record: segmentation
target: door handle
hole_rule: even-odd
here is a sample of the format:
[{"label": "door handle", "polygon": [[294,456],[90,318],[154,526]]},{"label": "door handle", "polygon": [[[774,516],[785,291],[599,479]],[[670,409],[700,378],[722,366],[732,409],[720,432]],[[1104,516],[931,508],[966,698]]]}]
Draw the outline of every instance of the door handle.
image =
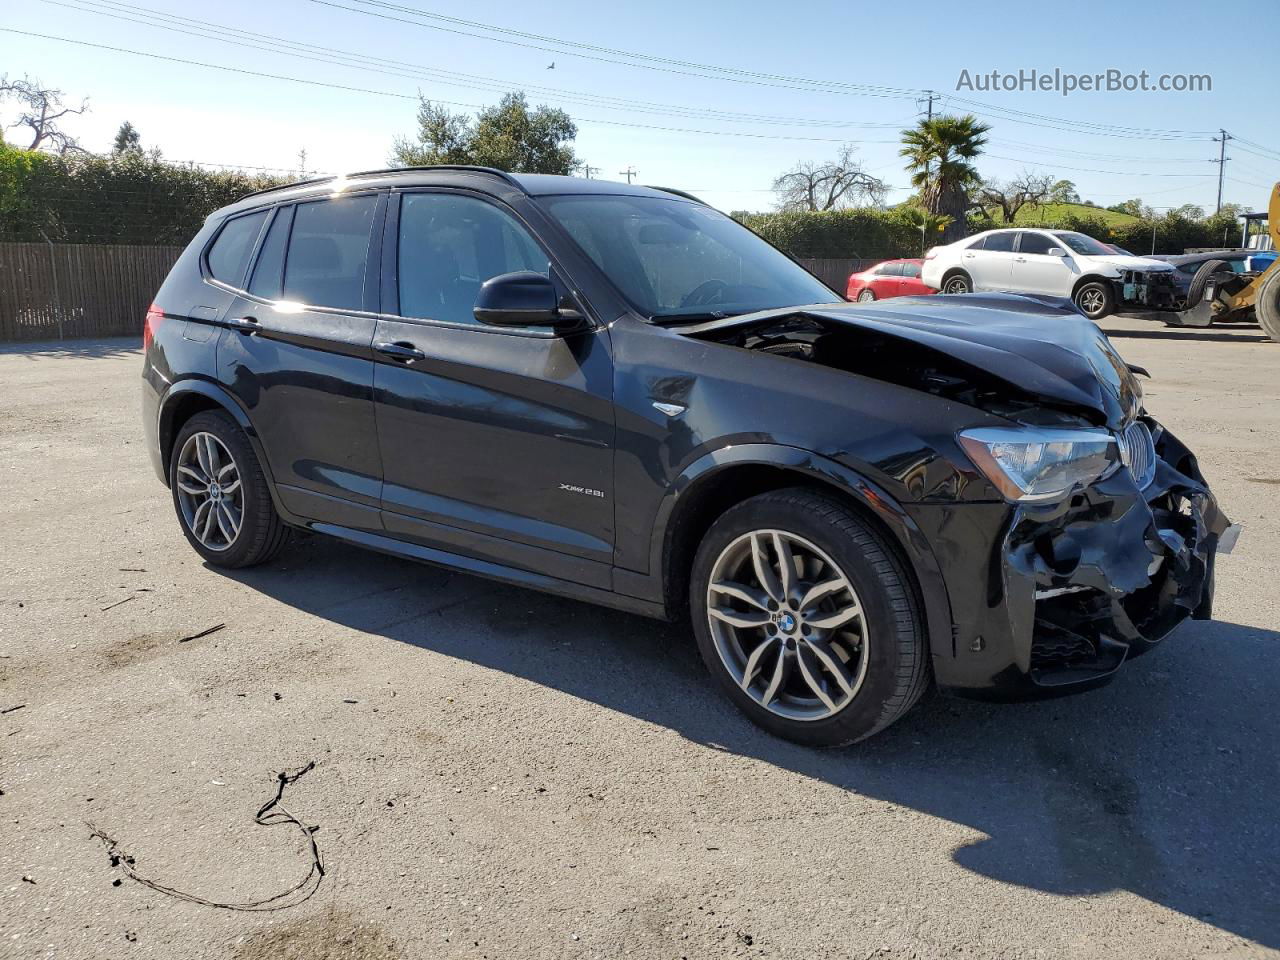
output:
[{"label": "door handle", "polygon": [[973,253],[966,253],[963,255],[964,259],[973,259],[976,255]]},{"label": "door handle", "polygon": [[377,352],[409,363],[426,358],[425,353],[408,342],[379,342],[373,347]]},{"label": "door handle", "polygon": [[1023,263],[1027,262],[1026,257],[1016,257],[1014,260],[1015,263]]},{"label": "door handle", "polygon": [[261,328],[256,318],[249,316],[237,318],[230,318],[225,321],[226,325],[231,328],[240,332],[251,335],[260,332]]}]

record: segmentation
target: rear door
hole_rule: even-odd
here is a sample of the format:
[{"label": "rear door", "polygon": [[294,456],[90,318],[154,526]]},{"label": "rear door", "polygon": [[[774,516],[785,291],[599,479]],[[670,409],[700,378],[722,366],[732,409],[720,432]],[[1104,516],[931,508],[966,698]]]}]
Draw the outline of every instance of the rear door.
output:
[{"label": "rear door", "polygon": [[1016,231],[999,231],[988,235],[981,249],[966,249],[961,262],[972,278],[975,291],[1008,291],[1011,287]]},{"label": "rear door", "polygon": [[375,431],[372,346],[379,298],[378,259],[385,194],[363,192],[278,207],[263,239],[248,284],[227,313],[218,352],[219,379],[243,402],[258,433],[284,508],[299,517],[380,532],[379,505],[381,467]]},{"label": "rear door", "polygon": [[377,326],[375,384],[377,420],[385,478],[382,490],[383,523],[390,534],[425,545],[598,587],[610,587],[613,545],[613,366],[607,330],[590,328],[563,336],[546,328],[499,328],[479,324],[471,313],[481,284],[495,275],[524,270],[548,274],[551,257],[512,209],[484,195],[441,189],[393,193],[385,230],[383,292],[385,311]]},{"label": "rear door", "polygon": [[1063,297],[1070,297],[1075,276],[1069,256],[1049,255],[1048,250],[1056,248],[1066,252],[1065,244],[1046,234],[1035,231],[1022,231],[1018,233],[1017,250],[1013,258],[1012,279],[1012,289],[1021,292]]},{"label": "rear door", "polygon": [[884,263],[876,269],[876,277],[872,285],[878,299],[892,298],[901,294],[901,278],[903,265],[899,262]]},{"label": "rear door", "polygon": [[926,295],[934,293],[933,289],[925,285],[921,279],[922,264],[913,262],[904,262],[900,291],[901,295]]}]

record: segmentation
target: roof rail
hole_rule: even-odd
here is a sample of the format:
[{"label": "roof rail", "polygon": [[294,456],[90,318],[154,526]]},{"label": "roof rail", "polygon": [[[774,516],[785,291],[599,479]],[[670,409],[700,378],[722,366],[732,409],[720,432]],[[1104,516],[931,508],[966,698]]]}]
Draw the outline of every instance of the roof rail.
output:
[{"label": "roof rail", "polygon": [[674,188],[650,185],[646,185],[648,188],[671,194],[703,205],[708,205],[702,199],[686,191]]},{"label": "roof rail", "polygon": [[518,181],[508,173],[494,168],[474,165],[452,164],[441,164],[437,165],[417,165],[376,169],[290,182],[262,189],[245,195],[245,198],[269,193],[281,190],[323,183],[335,180],[416,171],[454,171],[478,173],[495,176],[516,187],[523,190]]}]

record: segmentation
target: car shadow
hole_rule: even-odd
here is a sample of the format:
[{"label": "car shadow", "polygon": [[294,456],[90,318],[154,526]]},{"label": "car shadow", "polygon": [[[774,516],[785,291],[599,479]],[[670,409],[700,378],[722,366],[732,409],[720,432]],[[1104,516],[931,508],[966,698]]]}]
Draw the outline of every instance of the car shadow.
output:
[{"label": "car shadow", "polygon": [[[1213,331],[1209,328],[1163,327],[1146,330],[1121,329],[1102,327],[1104,334],[1113,339],[1150,339],[1192,341],[1234,343],[1270,343],[1272,338],[1260,332],[1261,328],[1256,324],[1232,324],[1237,329],[1229,331],[1220,327]],[[1236,332],[1241,330],[1249,332]]]},{"label": "car shadow", "polygon": [[35,359],[42,358],[73,357],[94,359],[119,357],[140,353],[142,345],[141,335],[133,337],[126,337],[79,340],[75,339],[52,341],[24,341],[0,343],[0,355],[17,355]]},{"label": "car shadow", "polygon": [[318,537],[303,539],[271,566],[222,574],[309,614],[352,628],[510,674],[676,731],[702,747],[762,760],[800,775],[965,825],[986,836],[950,854],[957,865],[984,877],[1060,896],[1086,896],[1122,889],[1270,947],[1280,947],[1280,820],[1275,813],[1280,771],[1275,705],[1280,699],[1280,632],[1218,621],[1185,623],[1162,649],[1125,667],[1114,685],[1080,696],[1032,704],[990,705],[935,696],[868,743],[836,751],[814,751],[771,737],[753,726],[712,687],[686,628],[373,554]]}]

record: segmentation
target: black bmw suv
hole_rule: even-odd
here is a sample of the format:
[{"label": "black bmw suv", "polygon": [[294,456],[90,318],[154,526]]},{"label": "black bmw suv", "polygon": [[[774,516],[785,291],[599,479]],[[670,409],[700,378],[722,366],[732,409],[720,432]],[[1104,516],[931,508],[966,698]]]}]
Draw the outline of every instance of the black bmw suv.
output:
[{"label": "black bmw suv", "polygon": [[1185,617],[1210,617],[1214,556],[1235,538],[1187,448],[1146,413],[1135,373],[1072,304],[1005,295],[934,296],[852,306],[749,230],[684,193],[460,166],[371,172],[259,192],[212,215],[173,269],[145,319],[145,437],[189,543],[209,564],[239,568],[271,559],[297,527],[377,550],[661,618],[689,618],[705,663],[728,694],[757,724],[796,741],[825,746],[866,738],[901,717],[928,688],[1005,700],[1080,690],[1107,681],[1126,658],[1148,651]]}]

